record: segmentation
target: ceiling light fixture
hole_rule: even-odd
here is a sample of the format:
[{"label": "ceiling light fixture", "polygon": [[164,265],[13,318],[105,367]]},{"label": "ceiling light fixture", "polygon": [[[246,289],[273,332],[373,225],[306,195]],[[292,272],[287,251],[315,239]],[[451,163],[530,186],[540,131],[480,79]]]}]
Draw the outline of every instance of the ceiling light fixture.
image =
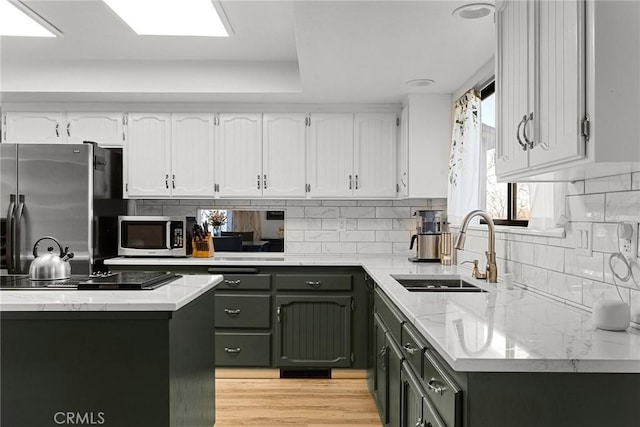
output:
[{"label": "ceiling light fixture", "polygon": [[427,79],[421,78],[423,79],[414,79],[406,81],[406,86],[411,87],[423,87],[431,85],[431,84],[435,83],[435,81],[431,79]]},{"label": "ceiling light fixture", "polygon": [[226,37],[232,32],[218,0],[103,0],[133,31],[140,35],[193,36]]},{"label": "ceiling light fixture", "polygon": [[487,16],[494,12],[495,8],[494,4],[488,3],[471,3],[459,7],[455,9],[452,13],[452,15],[460,19],[468,20],[479,19]]},{"label": "ceiling light fixture", "polygon": [[20,1],[14,0],[0,0],[0,36],[48,37],[61,37],[63,33]]}]

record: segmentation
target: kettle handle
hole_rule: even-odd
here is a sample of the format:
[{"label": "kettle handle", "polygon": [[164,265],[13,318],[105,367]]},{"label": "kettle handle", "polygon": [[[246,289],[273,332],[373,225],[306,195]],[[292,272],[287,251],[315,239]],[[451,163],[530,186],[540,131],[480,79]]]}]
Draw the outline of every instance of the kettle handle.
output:
[{"label": "kettle handle", "polygon": [[410,243],[410,248],[408,249],[413,249],[414,243],[418,237],[418,236],[419,235],[416,234],[412,235]]},{"label": "kettle handle", "polygon": [[44,236],[36,241],[33,248],[33,254],[36,258],[39,256],[37,250],[38,245],[40,241],[48,239],[53,240],[58,246],[60,250],[60,255],[59,255],[61,258],[65,256],[65,252],[62,247],[59,241],[55,238],[51,236]]}]

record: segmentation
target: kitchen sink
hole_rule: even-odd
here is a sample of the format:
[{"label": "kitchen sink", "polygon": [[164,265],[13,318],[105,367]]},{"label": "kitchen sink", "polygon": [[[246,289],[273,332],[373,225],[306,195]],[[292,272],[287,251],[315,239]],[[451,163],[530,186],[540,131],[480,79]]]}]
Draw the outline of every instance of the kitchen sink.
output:
[{"label": "kitchen sink", "polygon": [[428,278],[414,278],[398,277],[392,276],[397,282],[411,292],[486,292],[486,291],[462,279],[442,278],[442,279],[430,277]]}]

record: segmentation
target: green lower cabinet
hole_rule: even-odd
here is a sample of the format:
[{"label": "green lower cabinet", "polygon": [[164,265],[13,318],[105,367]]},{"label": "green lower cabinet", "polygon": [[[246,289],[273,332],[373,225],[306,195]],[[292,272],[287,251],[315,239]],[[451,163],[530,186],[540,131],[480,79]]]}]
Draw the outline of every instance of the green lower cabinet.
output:
[{"label": "green lower cabinet", "polygon": [[418,378],[409,365],[405,362],[402,367],[401,378],[401,427],[447,427],[437,414]]},{"label": "green lower cabinet", "polygon": [[378,314],[374,314],[374,322],[373,326],[374,330],[375,354],[374,365],[374,396],[378,409],[381,420],[383,425],[387,426],[389,422],[388,409],[388,382],[389,380],[388,369],[389,349],[387,345],[387,331]]},{"label": "green lower cabinet", "polygon": [[215,349],[216,355],[216,365],[220,367],[269,367],[271,363],[270,357],[271,351],[270,345],[271,341],[271,333],[266,332],[262,333],[217,332],[215,335],[216,345]]},{"label": "green lower cabinet", "polygon": [[400,426],[401,418],[401,372],[404,359],[403,353],[401,350],[391,338],[390,333],[387,333],[388,362],[388,427],[396,427]]},{"label": "green lower cabinet", "polygon": [[350,367],[352,363],[352,354],[351,313],[354,307],[350,296],[313,295],[289,295],[287,296],[276,296],[276,363],[278,367]]}]

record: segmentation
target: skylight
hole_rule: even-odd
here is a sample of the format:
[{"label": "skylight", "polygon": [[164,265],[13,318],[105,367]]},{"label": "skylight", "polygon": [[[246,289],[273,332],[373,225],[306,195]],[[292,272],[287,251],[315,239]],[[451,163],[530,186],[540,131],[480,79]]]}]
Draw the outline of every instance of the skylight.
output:
[{"label": "skylight", "polygon": [[8,0],[0,0],[0,36],[15,36],[38,37],[57,37],[53,32],[54,28],[40,17],[20,2],[11,2]]},{"label": "skylight", "polygon": [[211,0],[103,0],[107,5],[128,25],[139,35],[195,36],[222,37],[228,37],[228,32],[219,14]]}]

